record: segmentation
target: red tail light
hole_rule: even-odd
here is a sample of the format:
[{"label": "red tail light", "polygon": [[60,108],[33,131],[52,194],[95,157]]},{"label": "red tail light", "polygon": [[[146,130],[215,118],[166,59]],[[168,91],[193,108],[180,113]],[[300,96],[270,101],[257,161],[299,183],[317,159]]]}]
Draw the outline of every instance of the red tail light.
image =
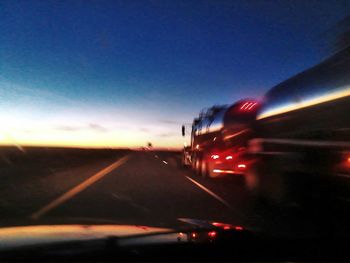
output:
[{"label": "red tail light", "polygon": [[344,164],[347,170],[348,169],[350,168],[350,156],[348,153],[345,157],[345,164]]},{"label": "red tail light", "polygon": [[234,158],[230,155],[228,156],[226,156],[226,160],[232,160]]},{"label": "red tail light", "polygon": [[233,226],[229,224],[214,222],[212,224],[213,226],[221,228],[225,230],[229,230],[233,228]]},{"label": "red tail light", "polygon": [[208,236],[211,238],[215,238],[217,234],[216,231],[210,231],[209,233],[208,231]]}]

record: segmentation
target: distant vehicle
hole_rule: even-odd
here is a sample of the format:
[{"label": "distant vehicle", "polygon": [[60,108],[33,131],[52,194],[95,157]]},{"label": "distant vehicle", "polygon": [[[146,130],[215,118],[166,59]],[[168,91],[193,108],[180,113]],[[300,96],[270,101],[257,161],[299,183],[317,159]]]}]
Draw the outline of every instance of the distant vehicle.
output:
[{"label": "distant vehicle", "polygon": [[249,150],[254,160],[247,171],[246,178],[248,188],[258,196],[279,202],[289,200],[298,200],[303,201],[321,197],[347,196],[350,179],[350,51],[349,48],[338,53],[321,63],[289,79],[274,87],[266,94],[257,116],[257,120],[254,126],[256,133],[255,138],[249,142]]},{"label": "distant vehicle", "polygon": [[[246,164],[244,161],[244,155],[246,151],[247,143],[252,134],[251,123],[255,120],[257,111],[259,105],[256,100],[246,99],[237,102],[229,106],[214,106],[201,112],[198,118],[195,118],[192,125],[191,138],[191,142],[190,146],[184,148],[183,155],[183,164],[192,168],[196,173],[205,177],[215,177],[226,174],[242,174],[246,168]],[[183,125],[182,130],[183,136],[185,136],[185,128]]]}]

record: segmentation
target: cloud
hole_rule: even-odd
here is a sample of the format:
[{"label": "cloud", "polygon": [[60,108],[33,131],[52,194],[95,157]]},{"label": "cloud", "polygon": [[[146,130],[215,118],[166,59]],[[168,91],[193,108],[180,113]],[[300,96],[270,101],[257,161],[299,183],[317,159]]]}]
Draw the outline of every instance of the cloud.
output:
[{"label": "cloud", "polygon": [[56,130],[65,131],[73,132],[77,131],[86,130],[92,130],[98,132],[107,132],[108,130],[108,129],[98,124],[92,123],[91,123],[86,126],[64,126],[66,125],[61,126],[57,126],[56,129]]},{"label": "cloud", "polygon": [[140,128],[139,130],[146,133],[149,133],[151,131],[147,128]]},{"label": "cloud", "polygon": [[65,126],[64,126],[59,126],[55,127],[56,130],[65,131],[77,131],[82,130],[82,127]]},{"label": "cloud", "polygon": [[167,124],[176,125],[181,125],[181,123],[175,121],[169,120],[159,120],[159,122]]},{"label": "cloud", "polygon": [[106,132],[108,129],[98,124],[90,123],[89,126],[90,129],[100,132]]},{"label": "cloud", "polygon": [[159,137],[163,137],[161,138],[168,137],[172,137],[178,135],[177,133],[173,132],[168,132],[167,133],[163,133],[156,135]]}]

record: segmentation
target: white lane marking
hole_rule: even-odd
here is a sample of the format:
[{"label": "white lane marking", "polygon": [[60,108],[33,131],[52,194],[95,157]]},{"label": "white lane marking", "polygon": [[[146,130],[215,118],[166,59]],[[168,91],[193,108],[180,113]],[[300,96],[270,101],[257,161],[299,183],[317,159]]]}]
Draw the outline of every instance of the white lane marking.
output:
[{"label": "white lane marking", "polygon": [[220,202],[230,209],[234,210],[233,209],[233,208],[229,203],[213,192],[196,181],[191,178],[187,176],[185,176],[185,177],[197,186],[213,197]]},{"label": "white lane marking", "polygon": [[167,164],[169,163],[163,160],[164,165],[165,164]]},{"label": "white lane marking", "polygon": [[124,163],[129,159],[129,156],[125,156],[93,175],[83,182],[73,188],[48,204],[34,213],[29,217],[32,219],[38,219],[45,214],[51,210],[55,208],[72,198],[79,193],[84,190],[88,187],[104,177],[106,175],[114,170],[120,166]]}]

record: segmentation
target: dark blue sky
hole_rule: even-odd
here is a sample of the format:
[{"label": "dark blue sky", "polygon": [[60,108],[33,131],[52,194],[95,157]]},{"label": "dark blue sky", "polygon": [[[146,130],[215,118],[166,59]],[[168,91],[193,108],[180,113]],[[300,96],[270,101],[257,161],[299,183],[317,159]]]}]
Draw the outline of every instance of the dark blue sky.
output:
[{"label": "dark blue sky", "polygon": [[189,123],[201,108],[220,103],[232,103],[239,98],[260,96],[272,86],[298,72],[317,63],[328,54],[320,46],[323,33],[350,12],[350,1],[187,1],[101,1],[30,1],[0,0],[0,106],[2,123],[9,123],[2,131],[2,141],[11,141],[22,144],[48,144],[108,146],[142,145],[149,140],[160,146],[179,146],[183,143],[179,133],[182,122]]}]

